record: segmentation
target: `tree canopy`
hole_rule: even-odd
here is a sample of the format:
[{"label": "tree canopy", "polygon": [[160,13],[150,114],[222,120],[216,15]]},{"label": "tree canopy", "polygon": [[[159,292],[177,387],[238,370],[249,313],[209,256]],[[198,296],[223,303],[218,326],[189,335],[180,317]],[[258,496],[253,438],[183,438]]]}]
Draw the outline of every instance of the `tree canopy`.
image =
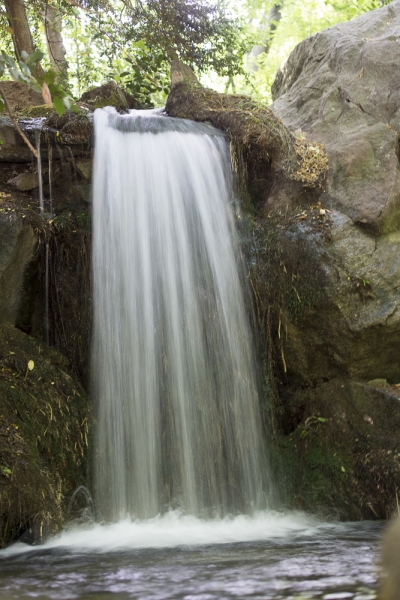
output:
[{"label": "tree canopy", "polygon": [[[0,0],[0,35],[2,51],[8,56],[15,53],[21,61],[21,51],[31,54],[35,49],[43,53],[42,65],[45,70],[51,69],[53,74],[38,82],[55,87],[55,83],[62,84],[74,97],[79,97],[83,91],[108,79],[113,79],[125,87],[143,104],[162,103],[169,88],[169,68],[171,60],[181,60],[190,66],[198,75],[212,73],[219,78],[219,87],[223,89],[228,84],[236,91],[249,93],[262,100],[270,100],[270,88],[277,70],[297,43],[309,35],[389,2],[391,0],[239,0],[228,4],[226,0]],[[34,75],[41,75],[41,67],[31,60],[30,69],[35,69]]]},{"label": "tree canopy", "polygon": [[[247,48],[246,35],[238,20],[234,18],[222,1],[215,3],[211,0],[52,0],[31,0],[25,4],[27,18],[35,45],[43,51],[48,47],[47,58],[49,65],[55,66],[49,40],[56,33],[62,33],[66,49],[65,66],[69,66],[69,80],[74,92],[78,94],[90,85],[111,77],[121,83],[142,102],[150,102],[152,94],[167,92],[169,67],[171,60],[182,59],[199,73],[212,70],[221,76],[232,76],[243,73],[243,56]],[[2,36],[8,53],[12,50],[11,37],[15,44],[16,34],[22,24],[19,16],[12,22],[10,1],[23,4],[23,0],[3,0],[4,8],[2,15]],[[49,6],[62,17],[50,35],[44,26],[44,17]]]}]

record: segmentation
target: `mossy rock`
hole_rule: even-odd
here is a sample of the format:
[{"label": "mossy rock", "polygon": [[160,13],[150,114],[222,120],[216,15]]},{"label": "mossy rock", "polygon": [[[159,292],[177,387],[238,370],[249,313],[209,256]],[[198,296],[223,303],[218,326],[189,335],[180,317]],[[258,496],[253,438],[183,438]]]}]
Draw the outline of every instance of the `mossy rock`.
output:
[{"label": "mossy rock", "polygon": [[98,87],[96,87],[84,93],[78,102],[84,103],[92,109],[101,108],[108,106],[112,106],[119,110],[124,110],[136,108],[141,108],[139,102],[130,94],[125,90],[118,86],[113,80]]},{"label": "mossy rock", "polygon": [[39,538],[44,529],[49,533],[58,531],[67,515],[68,503],[76,487],[86,482],[86,454],[88,442],[88,404],[86,394],[69,371],[67,359],[58,352],[9,325],[4,325],[0,331],[0,534],[0,547],[19,537],[28,528],[36,528]]},{"label": "mossy rock", "polygon": [[277,436],[276,446],[284,449],[279,465],[275,459],[277,480],[285,481],[286,503],[297,508],[344,520],[381,519],[389,518],[396,509],[396,495],[400,485],[400,391],[395,387],[378,389],[361,383],[337,379],[296,391],[288,387],[281,394],[286,413],[280,425],[289,433],[281,437]]},{"label": "mossy rock", "polygon": [[19,112],[19,116],[22,115],[31,118],[48,117],[56,113],[55,109],[45,104],[41,105],[28,107],[20,111]]}]

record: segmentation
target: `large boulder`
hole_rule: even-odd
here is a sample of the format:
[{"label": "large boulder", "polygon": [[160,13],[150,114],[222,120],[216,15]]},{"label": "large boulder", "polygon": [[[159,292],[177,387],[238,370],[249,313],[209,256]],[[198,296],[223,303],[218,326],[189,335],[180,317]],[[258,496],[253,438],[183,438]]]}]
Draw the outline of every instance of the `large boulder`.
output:
[{"label": "large boulder", "polygon": [[[280,263],[286,266],[281,276],[283,288],[292,290],[281,299],[286,306],[287,340],[286,344],[287,371],[298,380],[310,382],[344,374],[366,381],[381,377],[395,383],[400,382],[400,370],[397,350],[400,340],[400,301],[398,255],[400,239],[399,141],[397,131],[400,127],[400,110],[396,101],[400,88],[397,66],[400,58],[400,0],[387,6],[308,38],[295,49],[277,76],[273,89],[276,99],[271,108],[291,130],[301,129],[327,146],[330,166],[326,189],[317,205],[304,207],[281,226],[277,248]],[[290,285],[283,281],[290,277]]]},{"label": "large boulder", "polygon": [[137,100],[128,92],[119,86],[114,81],[110,81],[99,86],[93,88],[87,91],[83,94],[78,102],[83,103],[90,107],[91,109],[102,108],[109,106],[113,106],[118,110],[125,111],[129,109],[136,109],[143,108]]},{"label": "large boulder", "polygon": [[396,0],[387,6],[308,38],[295,49],[279,73],[273,86],[274,102],[270,109],[294,132],[299,131],[325,145],[330,159],[326,190],[309,202],[305,196],[296,208],[274,211],[270,205],[258,216],[250,247],[252,258],[251,282],[255,295],[262,339],[272,353],[266,368],[273,394],[273,411],[276,429],[285,435],[277,445],[293,453],[282,474],[290,481],[288,464],[294,465],[292,479],[288,486],[297,505],[309,509],[318,508],[345,518],[386,518],[396,507],[396,490],[400,488],[400,433],[398,384],[400,380],[400,230],[399,128],[400,124],[398,65],[400,61],[400,1]]},{"label": "large boulder", "polygon": [[397,99],[400,93],[400,79],[398,75],[398,66],[400,62],[400,1],[396,0],[383,8],[367,13],[353,21],[338,25],[308,38],[296,47],[278,74],[272,88],[274,102],[271,109],[294,131],[299,129],[309,133],[312,138],[325,144],[328,152],[330,168],[324,202],[328,208],[335,208],[369,231],[379,233],[397,230],[400,224],[400,182],[399,153],[400,107]]}]

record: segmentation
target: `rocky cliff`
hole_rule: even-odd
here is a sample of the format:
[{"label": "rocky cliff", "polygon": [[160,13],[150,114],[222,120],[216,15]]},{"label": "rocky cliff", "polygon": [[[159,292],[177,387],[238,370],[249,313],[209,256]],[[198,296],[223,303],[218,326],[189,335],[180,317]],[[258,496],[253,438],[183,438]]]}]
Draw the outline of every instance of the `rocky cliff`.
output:
[{"label": "rocky cliff", "polygon": [[277,404],[281,412],[281,424],[294,448],[300,466],[292,489],[303,507],[328,506],[339,514],[354,518],[387,517],[395,508],[400,479],[399,415],[400,349],[400,240],[399,135],[400,121],[398,64],[400,59],[400,1],[395,1],[387,6],[308,38],[295,48],[273,84],[274,103],[270,108],[294,132],[303,132],[311,139],[324,144],[329,158],[329,170],[325,190],[312,203],[288,201],[288,212],[276,211],[270,206],[256,225],[254,250],[259,262],[252,274],[259,312],[269,311],[268,334],[274,348],[273,372],[277,382]]}]

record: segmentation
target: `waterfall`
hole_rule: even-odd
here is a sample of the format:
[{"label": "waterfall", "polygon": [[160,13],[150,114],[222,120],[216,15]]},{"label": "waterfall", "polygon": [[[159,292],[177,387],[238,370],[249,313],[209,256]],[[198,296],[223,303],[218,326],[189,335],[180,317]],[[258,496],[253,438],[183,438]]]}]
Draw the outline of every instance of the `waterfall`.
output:
[{"label": "waterfall", "polygon": [[226,137],[210,126],[167,117],[156,111],[133,111],[128,115],[119,115],[113,108],[95,111],[95,148],[93,202],[93,263],[94,285],[93,390],[96,406],[95,492],[100,517],[112,521],[129,515],[145,519],[173,509],[203,517],[220,517],[228,514],[249,513],[267,507],[269,487],[252,339],[246,314],[237,235],[235,231],[236,210]]}]

